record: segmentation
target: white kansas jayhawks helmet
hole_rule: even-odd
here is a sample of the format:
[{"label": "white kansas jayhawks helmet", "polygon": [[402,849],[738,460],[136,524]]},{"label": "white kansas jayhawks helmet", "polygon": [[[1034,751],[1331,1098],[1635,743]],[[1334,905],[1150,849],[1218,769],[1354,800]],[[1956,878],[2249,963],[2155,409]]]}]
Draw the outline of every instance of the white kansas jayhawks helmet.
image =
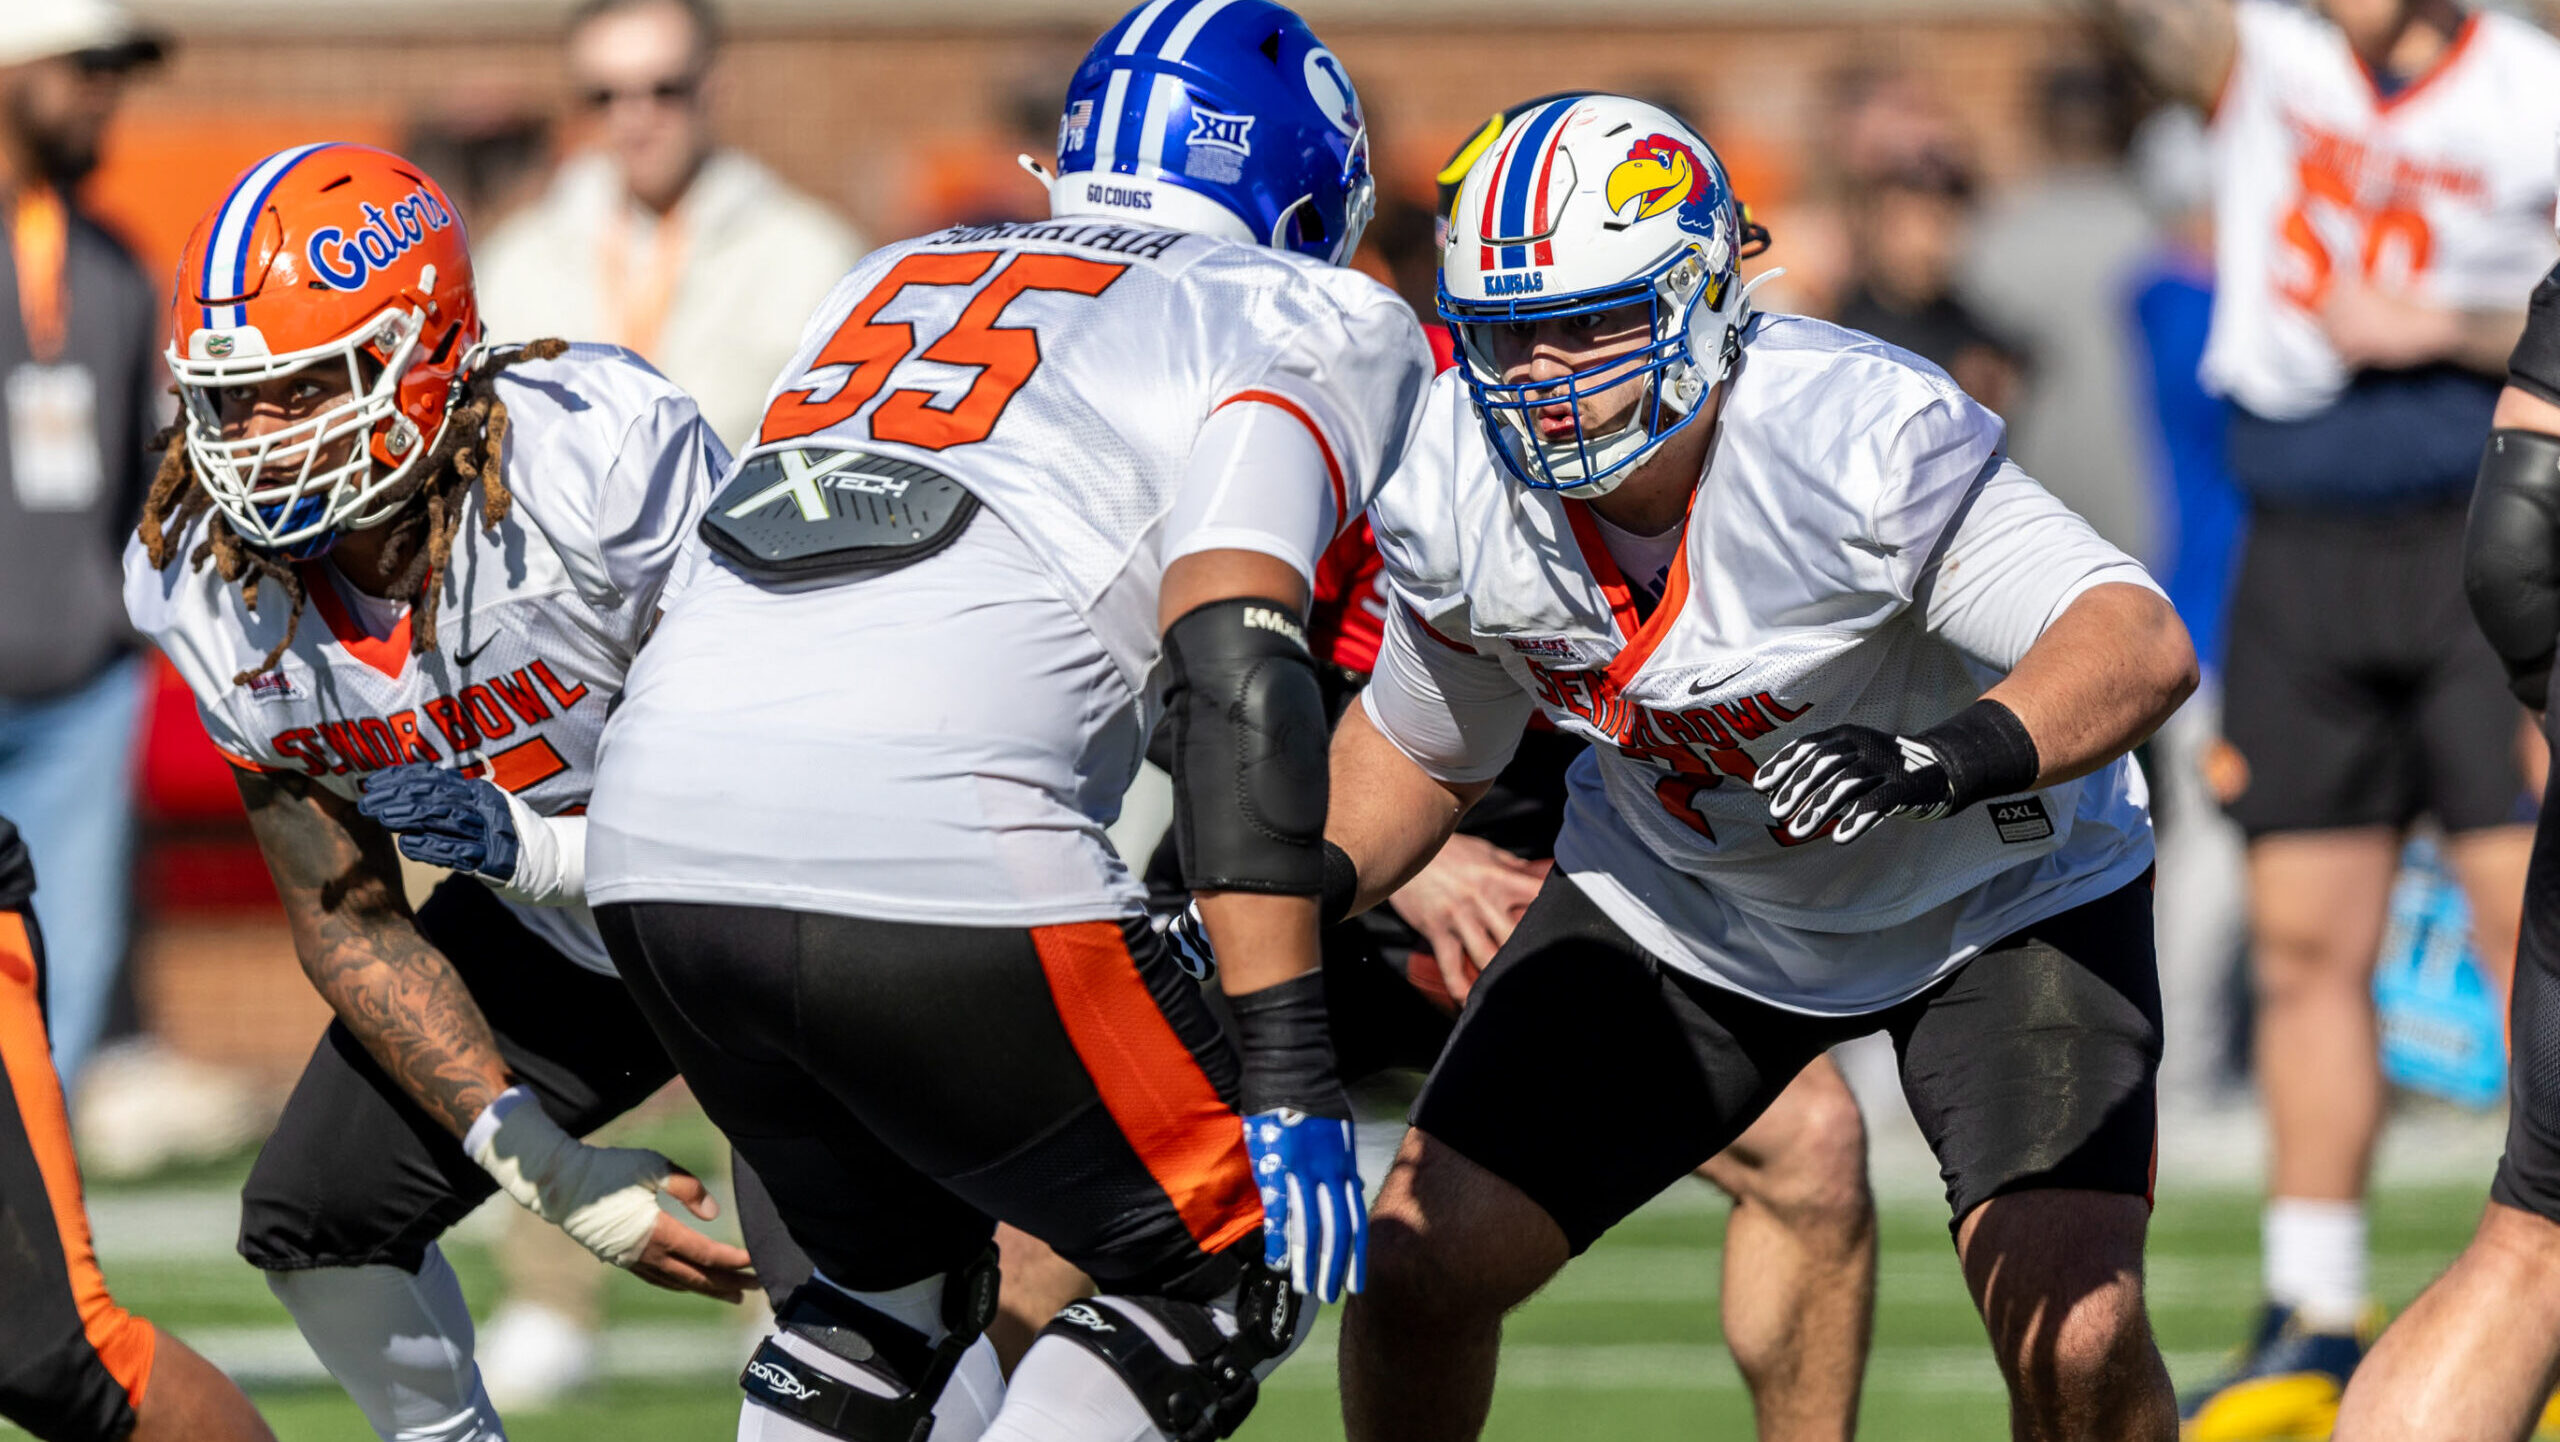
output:
[{"label": "white kansas jayhawks helmet", "polygon": [[[1539,104],[1513,117],[1468,169],[1450,217],[1437,304],[1457,338],[1465,376],[1493,451],[1522,484],[1587,499],[1606,493],[1659,444],[1695,419],[1706,396],[1737,362],[1749,307],[1738,263],[1766,246],[1767,233],[1747,221],[1718,158],[1692,128],[1658,106],[1625,97],[1581,94]],[[1649,306],[1651,337],[1647,345],[1563,377],[1508,382],[1492,358],[1494,328],[1633,306]],[[1571,439],[1541,440],[1535,412],[1640,379],[1649,387],[1627,422],[1607,435],[1584,435],[1578,413]]]}]

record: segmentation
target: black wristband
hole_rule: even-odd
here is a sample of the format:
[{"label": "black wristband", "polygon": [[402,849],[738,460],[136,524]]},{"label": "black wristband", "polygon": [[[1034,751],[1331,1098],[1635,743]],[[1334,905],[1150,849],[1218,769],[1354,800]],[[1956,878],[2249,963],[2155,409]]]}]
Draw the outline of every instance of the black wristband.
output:
[{"label": "black wristband", "polygon": [[1322,972],[1312,971],[1282,983],[1229,999],[1240,1057],[1243,1111],[1249,1115],[1286,1107],[1317,1116],[1348,1120],[1351,1111],[1337,1072],[1328,1023]]},{"label": "black wristband", "polygon": [[1356,864],[1344,849],[1328,839],[1322,845],[1321,889],[1319,895],[1319,925],[1328,927],[1349,919],[1357,902],[1359,883]]},{"label": "black wristband", "polygon": [[2034,741],[2014,712],[1987,696],[1914,738],[1940,757],[1949,779],[1948,815],[1983,800],[2030,790],[2042,769]]}]

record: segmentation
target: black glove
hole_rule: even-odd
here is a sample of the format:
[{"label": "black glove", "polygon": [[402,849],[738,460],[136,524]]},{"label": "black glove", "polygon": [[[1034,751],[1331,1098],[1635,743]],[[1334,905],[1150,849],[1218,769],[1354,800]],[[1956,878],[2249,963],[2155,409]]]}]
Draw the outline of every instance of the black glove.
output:
[{"label": "black glove", "polygon": [[1840,725],[1788,744],[1758,770],[1754,788],[1770,797],[1771,814],[1793,840],[1807,840],[1831,823],[1834,842],[1851,843],[1889,815],[1936,821],[1984,799],[2029,790],[2041,768],[2031,737],[2012,711],[1986,698],[1938,726],[1914,736],[1897,736],[1866,726]]}]

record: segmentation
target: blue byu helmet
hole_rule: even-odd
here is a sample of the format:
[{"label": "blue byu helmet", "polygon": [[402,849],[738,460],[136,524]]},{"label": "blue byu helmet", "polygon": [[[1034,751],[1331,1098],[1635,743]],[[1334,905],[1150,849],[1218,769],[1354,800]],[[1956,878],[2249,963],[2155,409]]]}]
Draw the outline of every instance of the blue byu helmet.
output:
[{"label": "blue byu helmet", "polygon": [[1294,12],[1269,0],[1147,0],[1097,41],[1073,77],[1062,118],[1052,199],[1053,215],[1095,214],[1266,245],[1336,264],[1347,262],[1374,207],[1367,134],[1358,98],[1342,65]]}]

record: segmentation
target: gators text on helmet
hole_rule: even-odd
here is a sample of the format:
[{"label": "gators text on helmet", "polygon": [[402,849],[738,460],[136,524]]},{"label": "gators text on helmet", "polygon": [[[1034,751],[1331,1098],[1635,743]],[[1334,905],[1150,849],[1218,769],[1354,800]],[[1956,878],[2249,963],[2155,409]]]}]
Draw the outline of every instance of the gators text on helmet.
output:
[{"label": "gators text on helmet", "polygon": [[[403,484],[441,436],[453,386],[482,335],[463,223],[437,184],[402,158],[361,144],[317,143],[279,151],[245,170],[191,235],[177,274],[166,358],[183,396],[183,440],[199,483],[230,526],[250,544],[303,559],[324,551],[340,531],[378,525],[395,515],[408,493]],[[331,366],[344,366],[347,401],[257,437],[225,437],[219,391]]]}]

